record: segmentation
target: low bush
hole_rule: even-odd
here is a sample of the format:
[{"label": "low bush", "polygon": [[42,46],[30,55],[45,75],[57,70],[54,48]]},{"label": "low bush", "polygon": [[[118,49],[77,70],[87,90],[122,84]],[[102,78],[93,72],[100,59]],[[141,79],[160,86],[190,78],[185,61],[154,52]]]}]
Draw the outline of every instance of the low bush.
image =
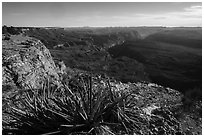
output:
[{"label": "low bush", "polygon": [[202,100],[202,90],[200,88],[196,88],[195,86],[195,88],[187,90],[186,92],[185,90],[184,96],[182,100],[184,108],[184,109],[188,111],[191,110],[195,109],[194,107],[196,103]]},{"label": "low bush", "polygon": [[41,89],[36,90],[32,89],[23,92],[23,96],[20,96],[16,105],[12,105],[11,108],[4,112],[4,115],[10,116],[10,120],[3,121],[3,134],[72,134],[141,134],[141,127],[145,124],[145,120],[139,115],[132,99],[131,95],[123,92],[117,92],[113,91],[108,80],[100,85],[96,85],[92,77],[88,76],[77,76],[69,81],[63,82],[63,86],[59,87],[51,87],[48,83]]}]

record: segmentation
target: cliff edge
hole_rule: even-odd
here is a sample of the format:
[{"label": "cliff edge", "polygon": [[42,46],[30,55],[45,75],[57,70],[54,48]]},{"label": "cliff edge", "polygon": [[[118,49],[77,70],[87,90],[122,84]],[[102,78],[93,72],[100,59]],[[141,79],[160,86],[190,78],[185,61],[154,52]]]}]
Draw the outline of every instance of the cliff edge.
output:
[{"label": "cliff edge", "polygon": [[37,88],[41,88],[44,81],[48,79],[54,84],[59,85],[59,76],[57,72],[57,69],[49,51],[41,42],[41,41],[34,38],[29,37],[21,35],[13,35],[7,36],[3,35],[2,48],[2,73],[3,77],[2,78],[3,88],[5,88],[9,86],[9,85],[15,87],[22,89],[32,88],[36,89]]}]

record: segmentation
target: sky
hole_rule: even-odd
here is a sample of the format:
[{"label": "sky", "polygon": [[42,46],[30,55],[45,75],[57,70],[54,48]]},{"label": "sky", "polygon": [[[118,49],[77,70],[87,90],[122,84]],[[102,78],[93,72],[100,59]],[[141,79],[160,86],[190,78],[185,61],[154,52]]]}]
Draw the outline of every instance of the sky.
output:
[{"label": "sky", "polygon": [[59,3],[45,2],[44,3],[40,2],[33,3],[29,2],[2,2],[2,25],[12,26],[31,27],[82,27],[86,26],[93,27],[112,27],[119,26],[123,27],[144,26],[183,26],[187,27],[192,26],[202,26],[202,2],[152,2],[153,3],[147,2],[128,2],[130,3],[122,2],[101,2],[103,3],[95,2],[80,2],[74,3],[68,2],[64,3],[60,2]]}]

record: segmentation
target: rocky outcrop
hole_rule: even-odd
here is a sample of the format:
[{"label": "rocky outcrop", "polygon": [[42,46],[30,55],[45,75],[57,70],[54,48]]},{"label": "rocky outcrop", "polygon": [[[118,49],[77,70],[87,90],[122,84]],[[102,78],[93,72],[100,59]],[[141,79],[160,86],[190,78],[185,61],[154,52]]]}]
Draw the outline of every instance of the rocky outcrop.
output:
[{"label": "rocky outcrop", "polygon": [[201,134],[202,128],[202,118],[198,116],[201,115],[201,111],[200,114],[198,112],[202,110],[202,103],[197,103],[194,108],[193,106],[193,111],[189,112],[189,110],[186,112],[183,107],[183,103],[182,100],[184,96],[183,94],[176,90],[166,87],[161,86],[154,83],[145,82],[131,83],[123,83],[115,81],[112,81],[111,84],[112,90],[116,90],[119,92],[123,91],[121,92],[133,93],[134,97],[132,101],[135,106],[136,110],[139,110],[139,113],[148,121],[147,128],[146,130],[145,128],[143,134],[154,134],[152,135],[161,134],[165,135],[174,134],[181,134],[194,135]]},{"label": "rocky outcrop", "polygon": [[59,76],[57,72],[57,69],[49,51],[41,42],[41,41],[34,38],[29,37],[21,35],[11,35],[9,39],[4,39],[5,35],[3,35],[2,46],[2,80],[3,88],[14,87],[21,89],[34,88],[34,89],[39,88],[41,88],[44,81],[49,79],[49,82],[58,85],[60,84],[59,80]]},{"label": "rocky outcrop", "polygon": [[[133,83],[125,83],[119,82],[113,79],[107,78],[109,77],[99,75],[94,77],[92,74],[93,87],[92,91],[109,91],[109,90],[113,91],[114,96],[119,96],[124,94],[128,95],[124,102],[130,102],[127,106],[124,104],[125,107],[127,107],[127,110],[131,108],[131,112],[138,114],[138,131],[133,134],[154,135],[161,134],[165,135],[172,134],[170,135],[177,134],[185,134],[182,129],[182,122],[180,122],[178,118],[175,114],[182,105],[182,94],[178,91],[168,88],[152,83],[143,82]],[[79,82],[81,78],[76,77],[71,80],[70,85],[74,87],[76,82],[77,78]],[[84,79],[88,79],[86,73],[85,76],[81,74],[84,78]]]}]

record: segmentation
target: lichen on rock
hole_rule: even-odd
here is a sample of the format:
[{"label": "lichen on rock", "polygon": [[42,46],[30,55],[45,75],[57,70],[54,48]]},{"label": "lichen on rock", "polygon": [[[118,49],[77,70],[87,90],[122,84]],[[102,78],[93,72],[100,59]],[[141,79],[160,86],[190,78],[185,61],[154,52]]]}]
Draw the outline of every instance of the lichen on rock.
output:
[{"label": "lichen on rock", "polygon": [[48,79],[54,84],[58,85],[60,84],[59,77],[58,73],[57,73],[55,64],[48,49],[39,40],[29,37],[21,35],[11,35],[9,40],[3,40],[2,43],[2,59],[3,81],[3,85],[8,84],[6,85],[13,84],[16,86],[21,89],[30,88],[41,88],[43,82],[47,79]]}]

